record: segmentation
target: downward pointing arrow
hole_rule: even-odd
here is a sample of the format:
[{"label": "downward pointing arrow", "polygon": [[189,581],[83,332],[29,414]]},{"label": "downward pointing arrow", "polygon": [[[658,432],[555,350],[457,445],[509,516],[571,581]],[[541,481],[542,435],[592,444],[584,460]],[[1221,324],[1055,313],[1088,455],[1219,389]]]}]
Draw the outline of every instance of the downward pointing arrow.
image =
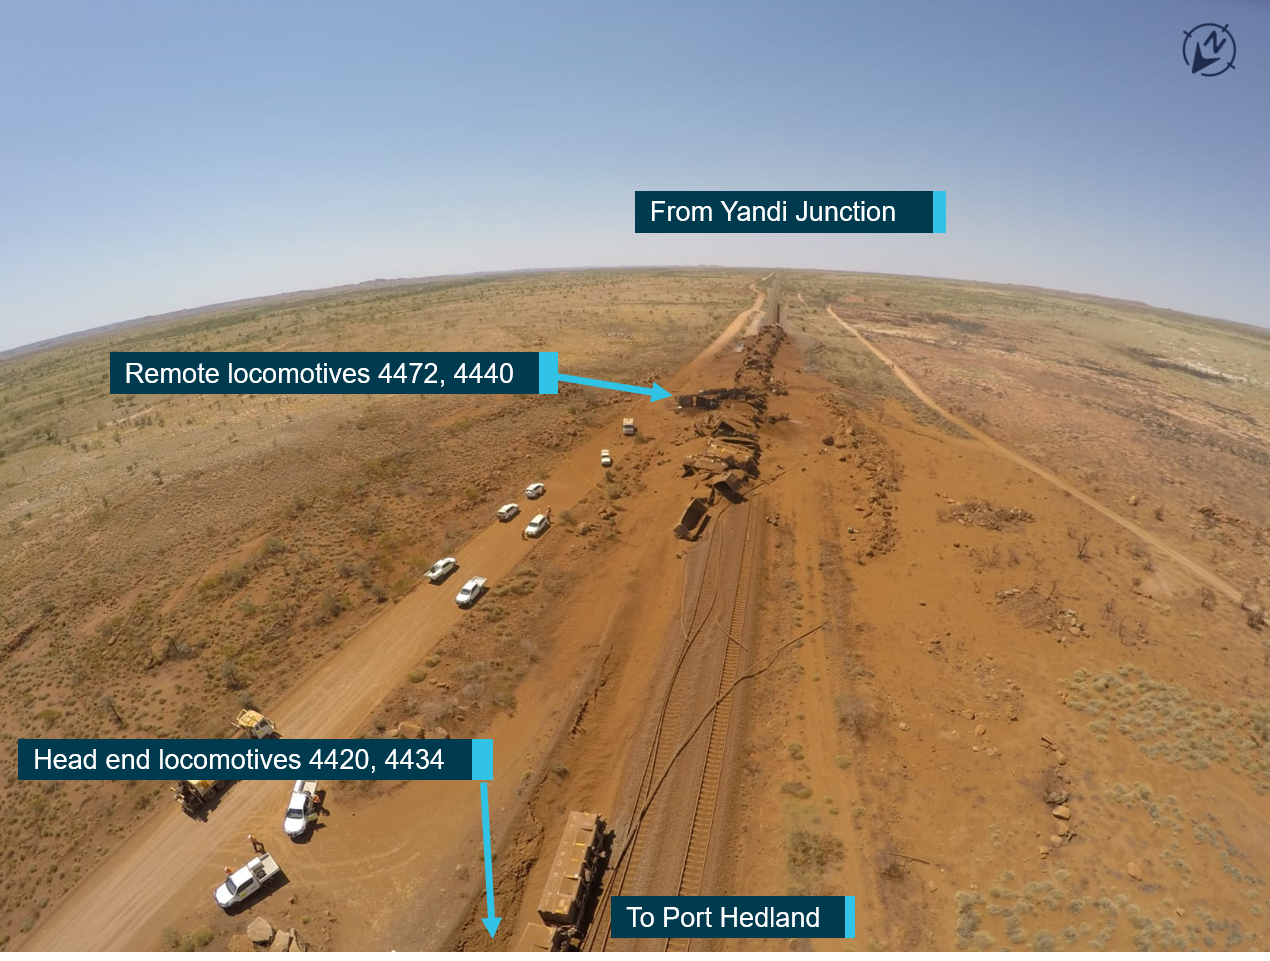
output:
[{"label": "downward pointing arrow", "polygon": [[486,887],[487,915],[482,921],[493,939],[502,919],[495,915],[493,884],[491,838],[489,815],[488,784],[481,781],[480,786]]}]

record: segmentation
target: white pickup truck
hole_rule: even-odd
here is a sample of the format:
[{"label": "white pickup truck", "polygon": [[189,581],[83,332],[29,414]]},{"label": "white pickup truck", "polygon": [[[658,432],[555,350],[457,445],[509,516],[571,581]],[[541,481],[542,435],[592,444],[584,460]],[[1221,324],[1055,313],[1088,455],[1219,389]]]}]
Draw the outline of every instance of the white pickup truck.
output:
[{"label": "white pickup truck", "polygon": [[319,807],[317,799],[318,780],[295,780],[283,825],[284,833],[291,838],[299,838],[308,832],[310,825],[317,821],[319,814]]},{"label": "white pickup truck", "polygon": [[217,903],[222,909],[228,910],[248,900],[281,875],[281,869],[272,856],[266,853],[252,859],[245,865],[236,871],[231,873],[216,890],[214,895]]},{"label": "white pickup truck", "polygon": [[468,607],[485,591],[486,577],[473,577],[463,585],[456,597],[456,604],[461,607]]},{"label": "white pickup truck", "polygon": [[432,583],[438,583],[442,581],[458,567],[455,557],[448,557],[437,561],[424,575]]}]

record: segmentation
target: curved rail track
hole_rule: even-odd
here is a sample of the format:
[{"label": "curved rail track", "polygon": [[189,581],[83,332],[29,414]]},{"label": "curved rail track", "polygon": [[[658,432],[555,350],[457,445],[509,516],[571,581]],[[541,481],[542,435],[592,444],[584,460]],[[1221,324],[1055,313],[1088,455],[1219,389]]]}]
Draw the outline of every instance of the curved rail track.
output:
[{"label": "curved rail track", "polygon": [[[752,561],[756,535],[754,523],[758,513],[750,508],[745,531],[726,645],[716,701],[717,706],[713,712],[707,753],[698,790],[690,837],[678,891],[679,896],[698,896],[705,869],[712,825],[721,782],[733,700],[730,694],[737,675],[748,603]],[[688,951],[691,939],[676,938],[667,940],[666,951]]]},{"label": "curved rail track", "polygon": [[[684,698],[676,695],[676,685],[680,684],[682,667],[694,642],[712,622],[722,594],[725,598],[723,537],[718,528],[724,510],[712,521],[705,563],[690,611],[686,609],[689,591],[685,588],[680,618],[683,641],[661,708],[636,799],[629,813],[630,834],[601,893],[600,915],[592,928],[589,949],[605,950],[612,938],[608,904],[610,897],[622,894],[627,880],[648,851],[639,838],[642,822],[677,757],[690,745],[706,717],[678,744],[672,737],[683,721]],[[733,699],[729,695],[740,666],[741,640],[746,618],[759,511],[749,502],[736,506],[745,516],[743,541],[727,628],[728,639],[720,667],[715,705],[708,715],[710,729],[706,755],[697,789],[692,825],[679,879],[678,894],[698,895],[705,868],[711,831],[722,777]],[[688,950],[690,939],[669,939],[665,950]],[[684,677],[682,683],[694,683],[693,679]]]}]

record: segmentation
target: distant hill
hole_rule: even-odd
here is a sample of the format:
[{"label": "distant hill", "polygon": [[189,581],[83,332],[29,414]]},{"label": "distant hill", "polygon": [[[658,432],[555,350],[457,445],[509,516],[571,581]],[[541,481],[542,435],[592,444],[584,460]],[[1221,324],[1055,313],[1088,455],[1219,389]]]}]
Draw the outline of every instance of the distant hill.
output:
[{"label": "distant hill", "polygon": [[389,288],[417,286],[462,278],[476,278],[515,274],[543,272],[537,269],[524,270],[479,272],[468,274],[439,275],[421,278],[380,279],[326,288],[302,290],[212,304],[127,320],[99,326],[0,351],[0,361],[96,337],[108,333],[151,324],[211,314],[230,309],[237,309],[310,299],[319,299],[338,294]]}]

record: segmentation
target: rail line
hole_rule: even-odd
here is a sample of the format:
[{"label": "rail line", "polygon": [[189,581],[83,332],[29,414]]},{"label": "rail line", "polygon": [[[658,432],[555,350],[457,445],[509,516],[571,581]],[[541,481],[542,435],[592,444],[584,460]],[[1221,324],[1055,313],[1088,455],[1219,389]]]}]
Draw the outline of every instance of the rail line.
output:
[{"label": "rail line", "polygon": [[[610,906],[612,896],[621,894],[633,868],[641,864],[648,846],[639,842],[642,824],[677,758],[692,744],[698,731],[708,722],[710,727],[689,837],[679,881],[679,894],[699,894],[707,862],[710,835],[722,779],[733,700],[731,693],[737,682],[747,610],[754,550],[758,535],[756,498],[722,507],[709,526],[706,558],[690,612],[686,611],[689,593],[687,581],[681,598],[680,623],[683,641],[663,698],[638,790],[626,817],[627,835],[619,855],[611,861],[583,950],[606,950],[612,938]],[[744,510],[744,535],[719,676],[716,701],[678,744],[671,740],[683,727],[684,702],[675,692],[681,680],[695,687],[702,679],[680,677],[692,644],[712,621],[722,588],[725,538],[719,534],[719,523],[734,505]],[[761,326],[780,323],[778,277],[772,287],[767,315],[759,320]],[[668,939],[665,950],[688,950],[690,939]]]},{"label": "rail line", "polygon": [[[755,519],[758,513],[751,509],[747,520],[724,656],[717,697],[717,706],[713,713],[707,752],[698,789],[690,837],[678,891],[679,896],[694,896],[699,894],[708,854],[712,826],[721,782],[733,702],[730,692],[736,679],[747,611],[753,553],[756,540]],[[691,938],[672,938],[667,941],[666,951],[688,951]]]},{"label": "rail line", "polygon": [[[633,868],[641,864],[646,847],[638,842],[641,824],[676,758],[692,740],[691,734],[682,744],[671,740],[683,717],[683,699],[676,696],[676,685],[680,683],[682,666],[695,640],[711,621],[723,584],[723,538],[718,532],[719,521],[730,507],[719,513],[711,523],[705,563],[690,611],[681,603],[680,623],[683,640],[661,708],[638,791],[629,814],[630,834],[601,892],[600,910],[589,939],[588,949],[605,950],[612,939],[608,898],[621,894]],[[711,823],[718,794],[732,700],[726,696],[713,713],[706,763],[700,782],[690,841],[681,874],[680,889],[684,893],[686,883],[694,892],[700,885]],[[744,625],[758,512],[748,503],[737,505],[746,513],[745,535],[728,634],[719,683],[720,698],[734,682],[739,662],[739,638]]]},{"label": "rail line", "polygon": [[[717,598],[721,572],[722,539],[716,536],[718,516],[710,524],[705,565],[689,612],[685,603],[689,595],[686,583],[681,602],[680,620],[682,645],[661,705],[653,739],[641,778],[640,787],[628,816],[630,834],[607,879],[600,900],[600,909],[590,937],[592,947],[599,939],[599,950],[605,950],[611,937],[608,898],[613,894],[620,894],[633,865],[638,864],[643,849],[637,842],[641,823],[675,755],[677,747],[666,732],[675,730],[682,715],[680,701],[673,695],[680,669],[694,641],[709,618]],[[703,611],[702,604],[709,589],[709,596]],[[602,939],[596,937],[599,930],[603,932]]]}]

